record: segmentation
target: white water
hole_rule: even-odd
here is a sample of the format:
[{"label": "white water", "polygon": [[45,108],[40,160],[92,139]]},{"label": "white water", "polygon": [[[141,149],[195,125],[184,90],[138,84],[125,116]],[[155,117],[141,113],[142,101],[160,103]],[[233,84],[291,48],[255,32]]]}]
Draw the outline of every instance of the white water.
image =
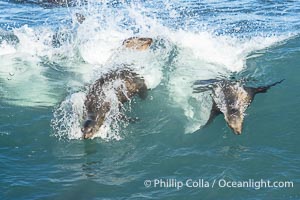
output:
[{"label": "white water", "polygon": [[[209,115],[211,104],[209,93],[193,94],[192,86],[194,81],[228,76],[233,72],[237,72],[245,68],[247,56],[252,52],[272,46],[288,37],[283,36],[240,38],[228,36],[217,36],[208,29],[198,32],[179,30],[175,31],[159,23],[155,18],[147,17],[142,13],[147,9],[137,6],[130,6],[113,14],[108,8],[103,8],[100,16],[98,9],[90,13],[83,11],[86,15],[86,21],[80,25],[74,23],[69,27],[63,27],[58,30],[67,35],[68,41],[61,40],[61,46],[54,48],[52,44],[53,36],[57,33],[50,28],[45,26],[33,27],[24,26],[13,30],[14,35],[20,40],[17,44],[10,44],[4,41],[0,42],[0,57],[1,67],[0,76],[5,88],[9,88],[8,92],[4,92],[4,99],[13,99],[17,101],[9,101],[21,106],[51,106],[58,105],[54,113],[53,125],[55,130],[55,135],[63,138],[76,139],[81,137],[80,127],[82,119],[85,89],[85,84],[91,84],[102,75],[125,64],[145,78],[146,83],[149,89],[155,89],[166,76],[171,77],[167,82],[170,99],[174,106],[182,108],[187,119],[186,132],[190,133],[195,131],[205,124]],[[49,69],[42,64],[43,60],[57,63],[62,68],[60,73],[69,72],[74,73],[76,77],[61,80],[61,84],[66,85],[71,88],[71,94],[60,103],[61,98],[53,97],[51,85],[45,73]],[[143,52],[123,49],[121,45],[123,40],[133,36],[151,37],[157,40],[164,39],[165,47],[160,46]],[[120,139],[119,126],[113,125],[112,118],[108,118],[104,127],[97,136],[107,139]],[[134,25],[129,27],[117,26],[124,18],[134,20]],[[179,50],[177,56],[169,63],[170,52],[175,48]],[[173,66],[170,73],[168,64]]]}]

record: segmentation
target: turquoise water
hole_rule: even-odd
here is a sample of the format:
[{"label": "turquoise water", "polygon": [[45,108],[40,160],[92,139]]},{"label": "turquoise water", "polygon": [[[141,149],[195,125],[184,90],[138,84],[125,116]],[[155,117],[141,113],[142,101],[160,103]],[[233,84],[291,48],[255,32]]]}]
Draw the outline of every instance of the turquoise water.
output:
[{"label": "turquoise water", "polygon": [[[125,1],[102,2],[91,1],[74,7],[54,6],[38,2],[1,1],[0,6],[0,157],[0,199],[288,199],[300,199],[300,167],[299,126],[300,98],[299,88],[300,60],[300,3],[296,1],[255,1],[251,0],[237,1],[216,0],[196,1]],[[86,88],[104,72],[121,63],[130,64],[138,73],[143,74],[150,89],[146,100],[135,99],[123,106],[127,116],[140,118],[133,123],[111,121],[111,128],[99,134],[93,140],[82,140],[80,130],[83,101]],[[246,113],[242,136],[235,136],[225,123],[224,117],[220,115],[208,127],[203,127],[207,119],[211,102],[208,94],[192,94],[193,81],[221,77],[228,79],[233,76],[239,79],[246,78],[248,85],[261,86],[285,79],[281,84],[277,85],[264,94],[258,94]],[[119,48],[123,40],[132,36],[153,37],[155,42],[149,51],[143,52],[124,51]],[[222,181],[249,181],[293,181],[293,187],[242,187],[236,188],[222,187]],[[79,26],[74,16],[77,12],[84,14],[87,20]],[[188,185],[178,188],[180,182],[185,183],[190,179],[196,182],[193,188]],[[196,184],[199,179],[208,182],[209,188]],[[165,185],[168,180],[175,180],[177,184]],[[166,183],[154,185],[160,179]]]}]

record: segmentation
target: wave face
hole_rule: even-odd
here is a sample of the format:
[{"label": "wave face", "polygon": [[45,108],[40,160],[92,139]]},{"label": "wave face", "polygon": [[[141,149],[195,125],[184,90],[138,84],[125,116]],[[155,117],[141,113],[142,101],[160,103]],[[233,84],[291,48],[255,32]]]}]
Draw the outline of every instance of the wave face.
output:
[{"label": "wave face", "polygon": [[[200,177],[206,179],[223,178],[232,180],[255,179],[293,180],[299,184],[298,152],[297,133],[300,128],[295,122],[299,117],[298,75],[300,36],[300,5],[299,1],[259,0],[171,0],[162,1],[126,0],[77,0],[72,1],[0,0],[0,146],[4,153],[0,157],[4,170],[1,174],[0,187],[6,190],[1,199],[69,198],[78,195],[78,191],[89,191],[81,197],[91,200],[93,195],[109,199],[138,199],[146,197],[173,199],[188,195],[195,200],[200,194],[205,199],[239,199],[226,189],[214,190],[185,189],[176,191],[171,188],[144,188],[143,179],[174,178],[180,179]],[[245,80],[247,85],[253,87],[268,85],[283,79],[283,83],[272,88],[268,93],[258,95],[246,112],[243,134],[239,137],[234,136],[222,117],[217,117],[213,123],[205,128],[212,106],[211,90],[194,93],[193,83],[211,79]],[[82,141],[81,129],[84,119],[85,107],[84,103],[90,87],[96,80],[112,71],[128,68],[143,77],[149,90],[145,100],[135,97],[121,105],[116,95],[116,90],[120,85],[120,81],[114,81],[103,88],[107,100],[111,102],[111,109],[103,125],[92,140]],[[123,40],[131,37],[149,37],[153,39],[151,47],[145,51],[138,51],[122,47]],[[269,197],[299,199],[299,194],[293,190],[277,190],[273,189],[255,192],[258,199]],[[252,199],[252,191],[238,189],[236,194],[246,199]],[[86,18],[82,23],[78,23],[77,12]],[[130,119],[138,119],[131,123],[120,118],[125,115]],[[18,172],[21,167],[24,173]]]}]

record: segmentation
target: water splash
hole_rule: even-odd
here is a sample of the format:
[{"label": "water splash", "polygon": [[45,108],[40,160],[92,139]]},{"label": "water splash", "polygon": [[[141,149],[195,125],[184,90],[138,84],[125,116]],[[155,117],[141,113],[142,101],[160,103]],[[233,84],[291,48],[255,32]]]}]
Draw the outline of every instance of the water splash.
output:
[{"label": "water splash", "polygon": [[[0,81],[9,92],[4,93],[3,101],[10,101],[12,95],[20,100],[13,103],[25,106],[36,106],[33,96],[39,96],[38,105],[50,106],[57,105],[64,97],[66,89],[70,93],[75,93],[86,85],[91,84],[102,75],[121,65],[126,65],[145,78],[146,85],[152,90],[162,83],[168,88],[170,99],[175,105],[182,108],[188,120],[186,127],[186,132],[193,132],[203,125],[208,117],[211,104],[210,96],[206,93],[193,94],[192,85],[194,81],[221,77],[225,78],[246,68],[246,61],[249,55],[258,50],[268,48],[294,35],[294,30],[283,29],[280,22],[280,29],[272,30],[263,27],[269,27],[270,21],[264,19],[266,14],[259,14],[256,19],[261,21],[259,25],[245,15],[241,15],[242,19],[238,19],[229,12],[224,11],[222,5],[234,8],[237,13],[243,13],[245,9],[237,9],[240,5],[237,1],[233,4],[207,1],[201,3],[193,1],[165,2],[121,1],[98,1],[90,0],[78,7],[62,9],[65,16],[55,17],[45,11],[49,19],[46,23],[35,26],[25,25],[18,28],[12,28],[13,35],[17,38],[17,42],[11,43],[6,40],[0,43],[0,60],[2,64],[0,74]],[[122,40],[133,36],[152,37],[156,43],[149,51],[141,52],[121,49]],[[69,95],[57,109],[64,113],[76,113],[77,108],[72,108],[74,98],[80,97]],[[69,119],[72,125],[64,125],[69,130],[58,135],[74,138],[80,138],[75,133],[79,126],[75,119]],[[85,16],[85,21],[80,25],[76,20],[76,12]],[[62,23],[53,23],[60,17],[65,18]],[[79,113],[69,115],[75,118]],[[54,110],[55,116],[61,116]],[[69,135],[69,131],[75,134]],[[288,19],[293,20],[294,16]]]},{"label": "water splash", "polygon": [[85,93],[81,92],[78,92],[73,94],[69,96],[55,109],[53,113],[54,117],[51,122],[52,128],[53,126],[54,131],[53,135],[59,138],[60,139],[78,139],[82,138],[82,135],[80,127],[81,127],[81,121],[84,110]]},{"label": "water splash", "polygon": [[[104,102],[109,102],[109,111],[105,115],[105,119],[103,123],[100,128],[92,138],[99,137],[105,140],[118,140],[122,139],[122,135],[121,130],[129,124],[125,121],[122,121],[125,112],[131,112],[131,99],[128,97],[128,106],[125,107],[119,100],[117,94],[121,92],[126,95],[127,94],[126,87],[124,81],[120,79],[117,79],[110,82],[105,83],[98,92],[100,97],[100,101],[98,106],[101,107]],[[82,92],[71,94],[66,100],[61,103],[59,107],[54,110],[54,118],[51,123],[54,130],[54,136],[55,136],[61,139],[81,139],[83,136],[81,130],[82,125],[86,114],[86,109],[84,103],[86,99],[86,93]]]}]

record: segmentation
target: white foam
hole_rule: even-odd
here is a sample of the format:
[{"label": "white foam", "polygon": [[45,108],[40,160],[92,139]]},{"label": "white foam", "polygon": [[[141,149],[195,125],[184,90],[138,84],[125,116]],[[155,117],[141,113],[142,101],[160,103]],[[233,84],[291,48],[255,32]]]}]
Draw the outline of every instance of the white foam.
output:
[{"label": "white foam", "polygon": [[15,29],[14,30],[14,34],[18,37],[19,41],[19,45],[18,43],[17,48],[18,53],[22,53],[29,54],[35,56],[48,56],[52,53],[51,49],[52,39],[53,34],[50,28],[45,27],[37,29],[35,29],[31,28],[26,25],[23,26],[19,28]]},{"label": "white foam", "polygon": [[[48,27],[38,27],[32,28],[25,25],[21,27],[13,29],[13,34],[17,37],[18,41],[14,45],[10,44],[4,40],[0,45],[0,59],[1,65],[0,72],[0,76],[5,89],[3,101],[20,106],[28,106],[32,107],[37,106],[53,106],[58,102],[57,95],[52,93],[54,90],[48,80],[54,77],[46,77],[47,70],[52,70],[45,63],[53,63],[60,66],[62,74],[68,71],[76,73],[78,77],[82,77],[83,82],[78,82],[80,79],[61,80],[62,85],[66,83],[71,87],[80,88],[87,82],[91,80],[90,72],[92,68],[91,66],[84,63],[80,63],[75,54],[77,47],[69,44],[68,42],[62,44],[62,46],[58,48],[54,48],[52,44],[54,32]],[[68,30],[60,30],[64,32]]]},{"label": "white foam", "polygon": [[251,52],[269,47],[287,38],[288,37],[283,36],[263,37],[243,38],[236,38],[229,36],[217,36],[209,32],[210,31],[195,33],[181,30],[172,33],[170,39],[184,49],[189,50],[190,56],[196,59],[217,65],[225,67],[231,71],[238,71],[242,70],[245,66],[245,62],[247,57]]},{"label": "white foam", "polygon": [[53,105],[56,101],[51,94],[47,78],[43,76],[44,69],[38,64],[40,60],[36,57],[21,53],[16,54],[11,54],[0,57],[1,66],[0,75],[4,84],[5,91],[3,100],[9,100],[8,103],[15,104],[22,106],[49,106]]},{"label": "white foam", "polygon": [[81,121],[84,111],[84,109],[85,93],[81,92],[79,92],[71,95],[66,98],[54,111],[54,117],[51,122],[51,124],[54,130],[54,136],[55,136],[61,139],[78,139],[82,138],[81,125]]},{"label": "white foam", "polygon": [[[26,25],[19,28],[14,29],[14,34],[19,38],[19,43],[13,46],[6,43],[0,43],[0,60],[1,64],[0,75],[6,87],[10,89],[7,98],[14,97],[24,100],[19,104],[28,106],[45,105],[54,105],[58,100],[49,95],[51,88],[44,74],[46,69],[40,63],[43,58],[62,66],[62,74],[66,71],[72,71],[76,77],[81,75],[83,79],[76,79],[72,77],[65,81],[72,88],[76,91],[86,83],[91,83],[105,73],[118,67],[126,65],[137,73],[144,77],[147,87],[152,90],[159,85],[165,76],[170,77],[168,84],[171,100],[178,106],[182,108],[188,120],[186,127],[186,132],[193,132],[206,123],[210,111],[211,101],[208,93],[194,94],[192,89],[193,81],[214,78],[220,76],[228,76],[233,72],[238,72],[245,67],[247,57],[251,52],[272,46],[285,38],[276,36],[270,37],[236,38],[229,36],[217,36],[208,30],[196,32],[180,30],[174,31],[162,25],[153,17],[149,17],[150,10],[138,4],[129,5],[123,4],[124,8],[112,9],[107,7],[104,2],[102,6],[87,7],[87,11],[83,13],[86,19],[83,24],[71,27],[61,28],[60,31],[64,31],[70,35],[70,42],[62,42],[61,46],[54,48],[52,43],[54,32],[48,27],[30,27]],[[84,99],[84,93],[75,93],[66,98],[54,112],[55,133],[56,137],[65,137],[71,139],[81,138],[80,124],[82,119]],[[123,40],[133,36],[164,38],[170,41],[171,45],[167,45],[164,50],[150,50],[139,52],[120,48]],[[119,131],[113,117],[106,120],[100,131],[96,136],[106,139],[120,139],[121,137],[115,130]],[[172,63],[167,62],[174,45],[177,45],[178,54]],[[118,116],[119,109],[115,109],[113,116]],[[164,65],[172,65],[172,72],[168,71],[170,67]],[[172,16],[176,18],[176,11],[173,10]],[[40,98],[36,103],[36,97]],[[114,98],[112,93],[109,97]],[[106,92],[115,92],[111,90]]]},{"label": "white foam", "polygon": [[14,46],[9,44],[5,41],[4,40],[1,44],[0,42],[0,56],[9,54],[13,54],[16,53],[16,50]]},{"label": "white foam", "polygon": [[47,43],[49,38],[49,33],[46,29],[40,30],[34,30],[26,25],[22,27],[14,29],[13,32],[18,39],[15,44],[9,44],[4,41],[0,46],[0,63],[1,61],[0,76],[6,90],[4,94],[4,100],[9,100],[9,103],[16,104],[22,106],[49,106],[54,105],[55,101],[51,94],[47,79],[44,75],[45,70],[41,65],[41,56],[44,56],[48,54],[48,47]]},{"label": "white foam", "polygon": [[79,33],[78,37],[82,40],[83,38],[87,39],[88,37],[88,40],[84,40],[80,42],[79,46],[79,50],[81,55],[85,62],[95,65],[101,65],[106,63],[106,62],[112,55],[116,49],[120,47],[124,38],[124,35],[120,32],[112,30],[106,30],[98,31],[98,32],[94,30],[79,29]]}]

